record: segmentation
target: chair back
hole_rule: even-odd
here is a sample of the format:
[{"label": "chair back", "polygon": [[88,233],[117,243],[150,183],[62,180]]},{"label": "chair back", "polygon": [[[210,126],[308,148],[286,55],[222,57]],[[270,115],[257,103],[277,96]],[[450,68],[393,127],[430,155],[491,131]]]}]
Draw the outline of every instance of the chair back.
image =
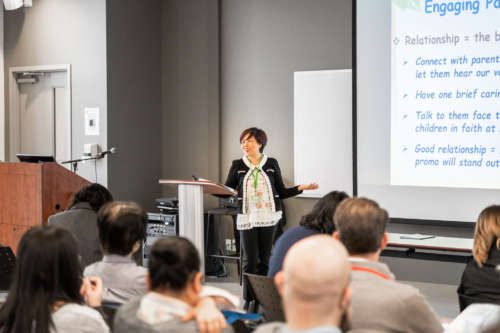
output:
[{"label": "chair back", "polygon": [[115,316],[117,311],[122,304],[121,303],[113,302],[102,302],[101,307],[103,311],[104,315],[104,319],[111,331],[113,331],[113,327],[114,319]]},{"label": "chair back", "polygon": [[254,295],[254,297],[258,304],[262,305],[264,312],[264,316],[267,321],[278,321],[285,322],[285,316],[280,296],[275,286],[273,278],[265,276],[245,273],[249,283],[250,292]]},{"label": "chair back", "polygon": [[250,333],[250,331],[246,325],[245,324],[243,320],[239,319],[230,324],[232,327],[234,331],[234,333]]}]

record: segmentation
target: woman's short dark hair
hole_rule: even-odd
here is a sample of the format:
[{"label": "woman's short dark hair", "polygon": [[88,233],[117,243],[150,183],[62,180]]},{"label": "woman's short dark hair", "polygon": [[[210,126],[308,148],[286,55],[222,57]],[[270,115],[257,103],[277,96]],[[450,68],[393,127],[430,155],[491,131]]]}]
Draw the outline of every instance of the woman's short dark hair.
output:
[{"label": "woman's short dark hair", "polygon": [[0,327],[2,332],[22,332],[49,333],[51,325],[53,327],[52,315],[53,307],[57,301],[80,303],[84,303],[80,291],[81,284],[80,267],[78,259],[77,243],[69,232],[61,228],[50,226],[37,226],[27,231],[21,239],[18,247],[16,263],[7,299],[0,311]]},{"label": "woman's short dark hair", "polygon": [[104,205],[98,213],[97,221],[99,238],[102,248],[106,254],[128,255],[133,249],[135,243],[144,240],[146,235],[147,215],[145,211],[137,204],[132,202],[125,202],[115,201]]},{"label": "woman's short dark hair", "polygon": [[300,223],[301,226],[307,227],[323,234],[332,234],[335,230],[335,226],[333,218],[338,205],[343,199],[349,198],[348,194],[342,191],[331,191],[316,202],[312,210],[301,218]]},{"label": "woman's short dark hair", "polygon": [[259,150],[262,153],[267,143],[267,136],[265,132],[263,130],[256,127],[252,127],[244,130],[240,135],[240,143],[242,142],[244,138],[248,135],[249,138],[254,137],[255,139],[261,146]]},{"label": "woman's short dark hair", "polygon": [[85,186],[77,192],[73,194],[71,201],[68,208],[70,208],[77,204],[81,202],[85,202],[89,203],[93,210],[97,212],[102,206],[108,202],[113,201],[112,195],[107,188],[97,183],[93,183]]},{"label": "woman's short dark hair", "polygon": [[179,291],[183,290],[186,286],[194,277],[195,273],[199,272],[200,268],[200,257],[198,252],[194,245],[187,239],[182,237],[169,237],[156,241],[150,251],[149,258],[148,267],[152,290],[164,290]]}]

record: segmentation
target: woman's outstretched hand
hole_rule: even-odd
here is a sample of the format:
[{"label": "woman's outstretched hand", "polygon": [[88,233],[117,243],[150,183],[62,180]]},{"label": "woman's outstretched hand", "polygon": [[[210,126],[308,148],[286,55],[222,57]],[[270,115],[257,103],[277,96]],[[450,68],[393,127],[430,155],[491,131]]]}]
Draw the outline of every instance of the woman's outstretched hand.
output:
[{"label": "woman's outstretched hand", "polygon": [[298,187],[298,190],[314,190],[319,188],[319,185],[315,183],[312,183],[308,184],[303,184]]}]

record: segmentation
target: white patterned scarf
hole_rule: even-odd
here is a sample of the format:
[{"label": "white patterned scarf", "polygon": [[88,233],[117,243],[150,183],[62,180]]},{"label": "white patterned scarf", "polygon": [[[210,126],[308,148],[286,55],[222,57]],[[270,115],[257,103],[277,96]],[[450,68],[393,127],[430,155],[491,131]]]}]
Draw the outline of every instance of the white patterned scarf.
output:
[{"label": "white patterned scarf", "polygon": [[262,168],[269,158],[264,154],[258,165],[253,165],[249,160],[247,156],[243,156],[243,162],[250,168],[243,179],[242,213],[237,215],[237,230],[247,230],[256,227],[264,227],[273,226],[282,218],[282,211],[276,211],[274,196],[269,178]]}]

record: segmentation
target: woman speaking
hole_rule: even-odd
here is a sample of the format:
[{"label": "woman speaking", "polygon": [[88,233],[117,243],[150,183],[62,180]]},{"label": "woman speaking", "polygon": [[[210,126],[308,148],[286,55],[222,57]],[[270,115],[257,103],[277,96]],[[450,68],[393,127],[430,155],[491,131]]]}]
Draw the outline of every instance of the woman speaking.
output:
[{"label": "woman speaking", "polygon": [[[225,185],[236,189],[238,193],[239,213],[237,217],[237,228],[241,234],[241,239],[244,255],[243,272],[262,275],[266,275],[276,226],[282,215],[280,199],[284,199],[298,195],[304,190],[312,190],[317,189],[318,185],[314,183],[287,188],[283,184],[281,173],[277,160],[269,157],[263,153],[267,140],[266,133],[260,129],[253,127],[243,131],[240,136],[240,142],[244,157],[233,161]],[[248,282],[244,278],[243,289],[243,296],[247,303],[251,301],[248,289]]]}]

